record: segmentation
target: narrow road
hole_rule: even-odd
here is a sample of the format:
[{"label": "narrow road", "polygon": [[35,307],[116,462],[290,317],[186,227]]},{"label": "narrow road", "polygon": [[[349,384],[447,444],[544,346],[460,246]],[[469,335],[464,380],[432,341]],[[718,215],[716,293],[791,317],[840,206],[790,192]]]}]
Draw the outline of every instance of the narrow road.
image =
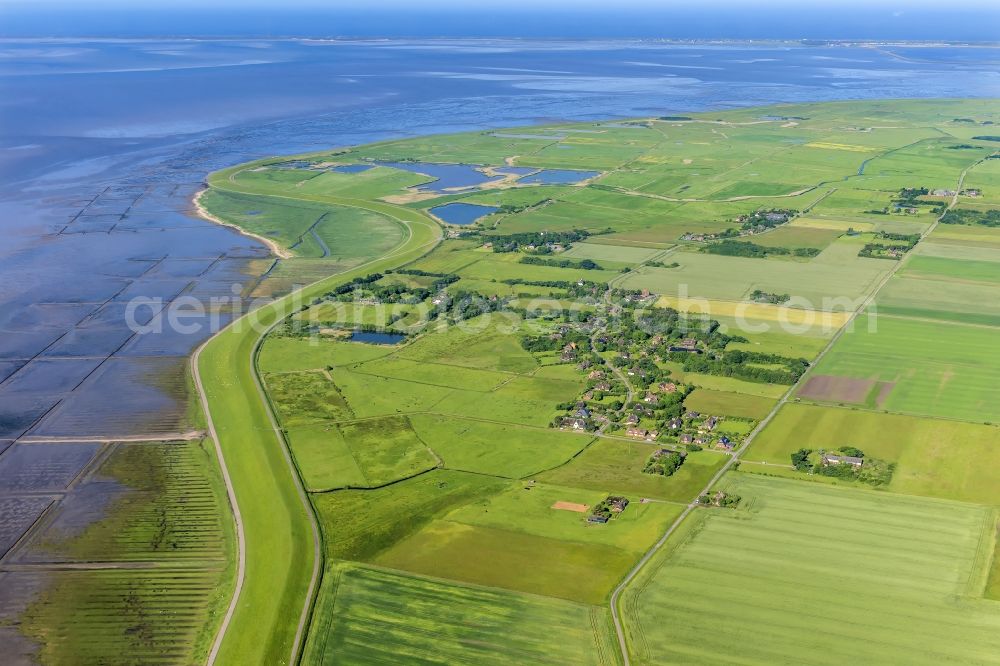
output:
[{"label": "narrow road", "polygon": [[[610,601],[611,612],[623,666],[630,666],[630,659],[623,624],[620,616],[619,603],[622,593],[667,541],[689,514],[698,507],[697,497],[709,492],[720,479],[734,466],[756,437],[773,419],[780,410],[791,398],[810,373],[807,372],[785,392],[776,405],[754,429],[686,508],[667,529],[661,537],[626,576],[613,591]],[[835,334],[810,365],[814,368],[837,343],[846,331],[850,330],[858,316],[862,313],[873,303],[880,292],[905,263],[905,258],[897,262]],[[958,194],[962,189],[967,172],[985,160],[980,160],[965,168],[961,173],[956,190],[949,204],[944,211],[921,235],[919,243],[928,237],[937,227],[942,219],[958,202]]]},{"label": "narrow road", "polygon": [[[614,306],[611,299],[611,295],[613,288],[609,283],[609,287],[603,296],[604,300],[607,305],[606,323],[604,327],[597,330],[591,335],[591,343],[595,348],[597,337],[602,333],[606,333],[614,311]],[[611,371],[625,386],[627,391],[625,402],[626,405],[633,401],[635,392],[626,375],[621,370],[610,363],[606,363],[606,365]],[[612,424],[608,421],[595,431],[596,436],[603,436],[606,429]]]}]

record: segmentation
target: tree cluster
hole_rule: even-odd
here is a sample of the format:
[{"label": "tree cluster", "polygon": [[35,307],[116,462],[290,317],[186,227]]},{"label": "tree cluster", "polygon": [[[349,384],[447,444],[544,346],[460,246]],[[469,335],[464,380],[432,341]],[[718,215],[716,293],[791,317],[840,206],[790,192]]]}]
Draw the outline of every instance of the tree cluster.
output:
[{"label": "tree cluster", "polygon": [[665,476],[671,476],[680,468],[685,459],[685,455],[677,451],[673,451],[668,453],[656,452],[647,461],[643,469],[643,473]]},{"label": "tree cluster", "polygon": [[941,220],[941,223],[946,224],[979,225],[989,227],[1000,227],[1000,209],[979,210],[954,208],[947,211]]},{"label": "tree cluster", "polygon": [[559,232],[528,232],[505,235],[489,236],[488,240],[492,241],[492,248],[494,253],[506,253],[519,251],[530,246],[536,247],[554,244],[560,244],[567,246],[571,243],[585,239],[591,234],[585,230],[572,230]]},{"label": "tree cluster", "polygon": [[781,256],[813,257],[820,253],[820,249],[807,247],[799,248],[769,247],[746,241],[741,241],[730,239],[726,239],[709,244],[701,249],[705,252],[718,255],[755,258],[765,258],[772,255]]},{"label": "tree cluster", "polygon": [[529,255],[522,257],[518,262],[522,264],[537,265],[561,268],[574,268],[586,270],[593,270],[602,268],[597,263],[589,259],[578,260],[566,259],[552,259]]},{"label": "tree cluster", "polygon": [[[733,350],[715,354],[706,354],[700,355],[682,352],[673,352],[668,355],[669,360],[680,362],[685,372],[692,372],[737,378],[745,381],[786,385],[793,385],[809,367],[809,362],[804,358],[795,359],[773,354],[769,354],[739,350]],[[765,367],[760,365],[782,365],[782,369]]]}]

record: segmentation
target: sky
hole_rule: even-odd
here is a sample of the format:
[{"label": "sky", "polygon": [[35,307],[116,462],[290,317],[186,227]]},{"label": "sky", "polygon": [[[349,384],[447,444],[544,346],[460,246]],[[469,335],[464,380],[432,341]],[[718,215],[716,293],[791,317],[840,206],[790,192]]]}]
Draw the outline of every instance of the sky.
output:
[{"label": "sky", "polygon": [[507,37],[745,39],[856,39],[978,41],[1000,41],[1000,0],[701,0],[479,0],[142,0],[141,4],[131,0],[0,0],[0,36],[251,36],[436,37]]}]

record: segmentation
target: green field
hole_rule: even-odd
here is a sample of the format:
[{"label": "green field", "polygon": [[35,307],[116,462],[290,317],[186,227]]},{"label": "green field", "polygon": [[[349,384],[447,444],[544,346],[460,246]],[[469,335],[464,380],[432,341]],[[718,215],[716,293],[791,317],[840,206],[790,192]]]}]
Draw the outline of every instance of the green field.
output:
[{"label": "green field", "polygon": [[723,464],[724,456],[708,452],[690,453],[685,462],[674,475],[667,477],[645,474],[640,470],[655,448],[652,444],[608,439],[601,439],[566,465],[538,476],[538,480],[547,483],[593,490],[608,493],[620,493],[630,497],[637,496],[685,502],[693,498]]},{"label": "green field", "polygon": [[[862,449],[867,455],[897,463],[897,468],[888,489],[894,492],[944,498],[1000,506],[1000,489],[995,482],[993,471],[1000,462],[1000,448],[996,445],[1000,432],[998,427],[952,421],[801,404],[788,404],[782,408],[745,454],[746,460],[767,462],[771,465],[789,465],[791,453],[801,448],[832,450],[847,445]],[[761,466],[745,464],[741,469],[763,473],[772,472]]]},{"label": "green field", "polygon": [[764,397],[732,392],[698,388],[687,399],[684,404],[692,410],[707,414],[732,416],[759,420],[765,417],[776,404],[775,400]]},{"label": "green field", "polygon": [[428,443],[443,460],[446,468],[512,478],[521,478],[563,464],[591,442],[589,436],[546,429],[428,414],[410,416],[410,422],[423,441]]},{"label": "green field", "polygon": [[982,423],[1000,419],[1000,403],[991,397],[992,388],[1000,381],[1000,358],[994,352],[999,329],[948,322],[918,320],[884,315],[863,315],[855,323],[854,330],[845,334],[815,368],[814,374],[869,379],[895,384],[881,408],[896,412],[955,418]]},{"label": "green field", "polygon": [[306,664],[366,663],[370,664],[423,663],[467,663],[504,665],[512,663],[613,665],[619,663],[606,609],[551,598],[462,585],[351,565],[335,565],[325,572],[323,594],[315,612]]},{"label": "green field", "polygon": [[834,664],[838,663],[977,664],[993,663],[1000,648],[1000,603],[982,599],[995,516],[993,511],[972,505],[738,474],[723,481],[723,487],[742,496],[747,508],[736,510],[699,510],[626,593],[621,604],[633,663]]},{"label": "green field", "polygon": [[755,288],[772,293],[787,293],[796,298],[796,303],[817,310],[844,310],[843,299],[855,301],[867,295],[890,267],[889,262],[856,257],[860,246],[852,239],[843,239],[832,244],[818,256],[808,261],[730,257],[694,252],[681,252],[671,255],[671,260],[680,264],[680,270],[657,268],[642,268],[630,274],[622,283],[627,288],[646,288],[656,293],[706,299],[745,300]]}]

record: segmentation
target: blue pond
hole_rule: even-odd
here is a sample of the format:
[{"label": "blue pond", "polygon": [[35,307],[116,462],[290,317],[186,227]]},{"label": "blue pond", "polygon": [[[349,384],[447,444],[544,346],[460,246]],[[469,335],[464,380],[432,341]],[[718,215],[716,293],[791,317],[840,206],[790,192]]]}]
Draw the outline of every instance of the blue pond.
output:
[{"label": "blue pond", "polygon": [[553,134],[523,133],[496,132],[491,135],[498,138],[521,139],[525,139],[529,140],[533,139],[542,140],[561,140],[567,138],[564,133]]},{"label": "blue pond", "polygon": [[494,167],[494,172],[505,175],[512,175],[521,176],[533,173],[540,170],[536,167]]},{"label": "blue pond", "polygon": [[522,177],[518,182],[522,184],[574,184],[596,176],[601,172],[595,171],[567,170],[547,169],[549,170],[543,170],[533,175]]},{"label": "blue pond", "polygon": [[471,165],[459,164],[445,164],[414,162],[377,162],[378,165],[395,168],[429,176],[437,179],[432,182],[420,185],[420,189],[441,192],[450,188],[464,188],[475,187],[496,180],[487,176]]},{"label": "blue pond", "polygon": [[430,212],[449,224],[464,225],[468,225],[472,224],[481,218],[499,209],[497,207],[484,205],[464,203],[449,203],[431,208]]},{"label": "blue pond", "polygon": [[356,342],[360,342],[370,344],[392,345],[398,343],[405,339],[405,335],[393,333],[357,331],[352,332],[350,340]]},{"label": "blue pond", "polygon": [[351,164],[349,165],[343,165],[332,167],[332,171],[351,174],[364,172],[372,168],[372,165],[360,164]]}]

